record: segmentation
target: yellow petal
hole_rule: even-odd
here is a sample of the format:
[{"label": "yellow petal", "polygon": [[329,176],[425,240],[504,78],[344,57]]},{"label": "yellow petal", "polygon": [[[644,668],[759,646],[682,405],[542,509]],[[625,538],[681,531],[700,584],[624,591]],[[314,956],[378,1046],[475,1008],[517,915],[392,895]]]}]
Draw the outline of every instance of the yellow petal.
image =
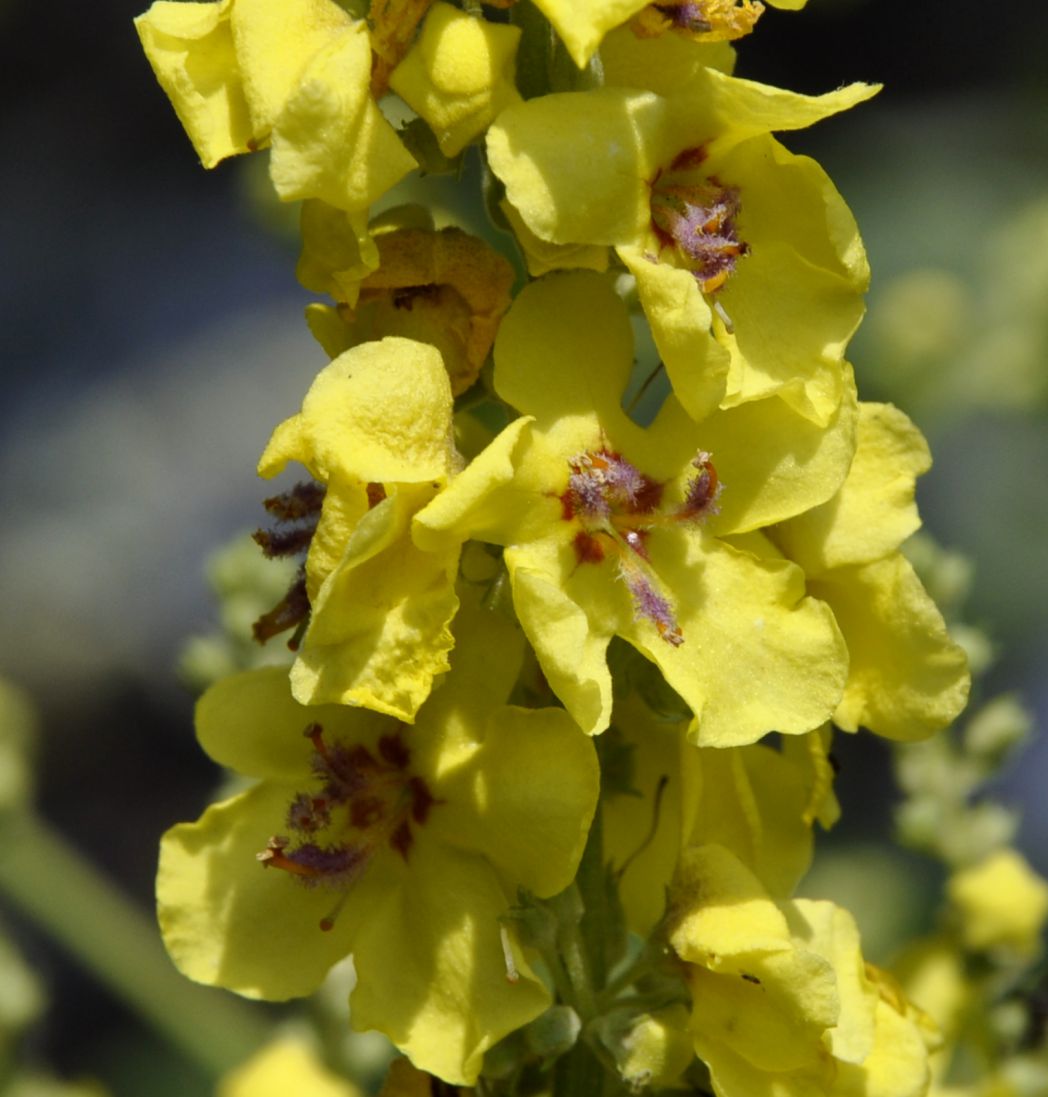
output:
[{"label": "yellow petal", "polygon": [[965,653],[950,639],[940,614],[907,561],[898,553],[871,564],[832,570],[809,584],[810,593],[830,604],[848,647],[850,662],[846,690],[833,719],[843,730],[856,731],[860,725],[891,739],[910,740],[925,738],[949,724],[961,712],[967,699],[970,682]]},{"label": "yellow petal", "polygon": [[431,126],[444,156],[453,157],[483,132],[502,110],[521,100],[515,86],[515,58],[521,31],[517,27],[486,22],[438,0],[427,15],[420,37],[392,74],[389,86]]},{"label": "yellow petal", "polygon": [[361,1097],[361,1092],[356,1085],[325,1067],[320,1057],[305,1041],[290,1037],[280,1037],[268,1044],[246,1062],[221,1080],[216,1091],[216,1097],[286,1097],[290,1092],[302,1097]]},{"label": "yellow petal", "polygon": [[921,433],[903,413],[889,404],[860,403],[855,457],[840,491],[828,502],[782,524],[771,535],[787,556],[799,563],[811,577],[832,568],[866,563],[891,554],[920,524],[914,499],[916,477],[927,471],[931,463],[928,447]]},{"label": "yellow petal", "polygon": [[600,272],[608,270],[609,252],[607,246],[579,244],[557,244],[546,241],[532,232],[517,210],[504,198],[500,203],[500,208],[508,220],[523,254],[529,274],[536,278],[555,270],[588,269]]},{"label": "yellow petal", "polygon": [[535,0],[535,5],[549,20],[566,46],[569,53],[579,68],[583,68],[596,50],[606,32],[624,22],[647,4],[650,0]]},{"label": "yellow petal", "polygon": [[706,844],[682,850],[671,898],[671,911],[676,911],[668,939],[676,953],[684,960],[716,970],[737,972],[753,953],[785,952],[793,947],[787,920],[753,873],[727,849],[717,844]]},{"label": "yellow petal", "polygon": [[449,669],[448,654],[454,643],[449,625],[459,605],[454,589],[459,554],[455,546],[438,553],[425,553],[416,548],[407,534],[417,508],[434,493],[428,486],[421,489],[401,487],[361,518],[345,545],[343,556],[313,599],[310,624],[291,672],[292,694],[304,704],[331,703],[366,706],[410,723],[429,694],[435,676]]},{"label": "yellow petal", "polygon": [[306,66],[319,51],[343,33],[352,23],[351,17],[333,0],[281,0],[280,4],[268,0],[234,0],[232,7],[232,28],[237,58],[254,127],[259,134],[268,134],[295,88]]},{"label": "yellow petal", "polygon": [[246,152],[253,146],[255,135],[235,54],[230,20],[231,0],[209,3],[176,2],[172,0],[156,0],[149,10],[135,19],[135,26],[147,57],[159,82],[169,98],[203,165],[210,168],[226,157]]},{"label": "yellow petal", "polygon": [[410,888],[399,888],[380,896],[354,942],[358,982],[349,1002],[354,1025],[362,1029],[374,1028],[386,1034],[417,1066],[453,1084],[471,1084],[479,1073],[484,1052],[506,1034],[526,1024],[549,1004],[549,994],[532,973],[519,949],[513,949],[520,978],[512,983],[507,977],[498,920],[509,911],[510,898],[498,883],[494,870],[480,857],[444,847],[412,859]]},{"label": "yellow petal", "polygon": [[450,432],[451,396],[447,375],[437,349],[425,344],[393,337],[362,345],[343,353],[318,374],[304,400],[302,411],[278,426],[259,462],[259,475],[273,477],[292,459],[306,465],[316,478],[326,482],[334,476],[348,476],[362,482],[417,482],[446,479],[451,466]]},{"label": "yellow petal", "polygon": [[1001,948],[1009,949],[1023,956],[1032,957],[1041,950],[1041,936],[1048,913],[1048,883],[1033,870],[1022,855],[1011,849],[1000,849],[977,864],[956,873],[949,880],[947,890],[950,901],[960,915],[962,936],[968,948],[979,951]]},{"label": "yellow petal", "polygon": [[310,59],[273,127],[270,173],[276,191],[284,201],[318,197],[330,205],[351,212],[363,210],[417,165],[369,95],[371,53],[366,24],[351,23]]}]

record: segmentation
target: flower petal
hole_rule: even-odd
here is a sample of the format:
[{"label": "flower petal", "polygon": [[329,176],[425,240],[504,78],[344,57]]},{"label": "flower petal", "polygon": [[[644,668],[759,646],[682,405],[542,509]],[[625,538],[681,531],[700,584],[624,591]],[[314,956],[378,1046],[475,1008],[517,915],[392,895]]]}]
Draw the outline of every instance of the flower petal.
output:
[{"label": "flower petal", "polygon": [[435,846],[411,858],[405,886],[376,896],[353,944],[358,981],[349,1002],[355,1027],[379,1030],[387,1035],[417,1066],[453,1084],[471,1084],[477,1078],[484,1052],[506,1034],[528,1023],[550,1003],[549,994],[529,969],[519,949],[514,949],[519,979],[512,983],[507,975],[500,938],[500,920],[511,904],[493,869],[481,857]]},{"label": "flower petal", "polygon": [[224,158],[248,151],[254,138],[254,131],[235,54],[229,16],[233,0],[210,3],[193,3],[156,0],[147,11],[133,20],[145,53],[161,86],[169,98],[203,165],[210,169]]},{"label": "flower petal", "polygon": [[519,27],[487,23],[440,1],[430,9],[418,39],[391,75],[390,86],[433,130],[443,155],[453,157],[484,131],[498,114],[521,99],[514,82],[516,52],[521,33]]},{"label": "flower petal", "polygon": [[593,744],[563,710],[550,708],[537,710],[503,706],[486,714],[484,743],[471,762],[441,786],[441,795],[448,800],[448,809],[434,814],[434,833],[459,847],[480,852],[504,874],[508,889],[522,885],[543,898],[565,889],[572,880],[584,847],[598,794],[599,770]]},{"label": "flower petal", "polygon": [[676,602],[677,618],[684,640],[678,647],[665,642],[647,620],[627,622],[620,633],[661,668],[668,682],[691,707],[697,719],[692,735],[700,746],[741,746],[755,741],[772,729],[792,735],[812,730],[828,719],[839,699],[847,671],[847,652],[828,607],[812,598],[805,598],[802,572],[784,561],[760,560],[700,533],[683,535],[685,531],[663,531],[649,543],[652,568]]},{"label": "flower petal", "polygon": [[378,342],[363,344],[340,355],[317,375],[303,402],[302,411],[278,426],[259,462],[259,474],[269,478],[281,472],[290,459],[304,463],[318,479],[326,481],[339,474],[364,482],[405,483],[440,480],[448,475],[451,456],[450,443],[451,394],[448,379],[438,351],[429,345],[389,336]]},{"label": "flower petal", "polygon": [[417,549],[408,535],[412,516],[433,489],[402,487],[362,517],[350,537],[343,558],[325,581],[313,603],[311,621],[290,676],[295,697],[308,705],[326,702],[365,706],[410,722],[429,693],[435,676],[449,669],[447,655],[454,643],[449,626],[458,606],[454,585],[459,553],[456,545],[434,554]]},{"label": "flower petal", "polygon": [[270,836],[283,830],[293,785],[265,782],[241,795],[209,808],[196,823],[179,825],[169,830],[162,839],[157,881],[158,918],[167,949],[179,969],[194,981],[221,986],[249,997],[280,1000],[309,994],[318,987],[331,967],[349,953],[353,927],[349,917],[341,916],[329,933],[318,927],[333,905],[332,891],[305,888],[282,872],[264,868],[256,858]]},{"label": "flower petal", "polygon": [[255,131],[267,136],[289,98],[294,92],[304,69],[321,49],[340,36],[354,21],[335,0],[283,0],[278,6],[267,0],[234,0],[231,18],[234,44]]},{"label": "flower petal", "polygon": [[927,470],[931,463],[928,447],[921,433],[903,413],[889,404],[860,403],[855,457],[840,491],[829,501],[780,525],[771,536],[788,556],[800,564],[811,577],[833,568],[867,563],[892,553],[921,524],[914,501],[915,478]]},{"label": "flower petal", "polygon": [[286,667],[264,667],[235,674],[219,680],[204,693],[196,707],[196,727],[201,746],[215,761],[248,776],[278,780],[303,780],[310,776],[311,747],[302,734],[309,724],[316,722],[337,734],[379,719],[376,715],[337,706],[305,707],[291,697]]},{"label": "flower petal", "polygon": [[846,731],[856,731],[861,724],[888,738],[902,740],[923,739],[949,724],[965,706],[970,683],[966,655],[950,638],[939,612],[907,561],[898,553],[871,564],[832,570],[810,583],[810,592],[830,605],[848,645],[850,660],[847,685],[833,721]]},{"label": "flower petal", "polygon": [[535,0],[535,5],[549,20],[566,46],[569,53],[579,68],[583,68],[596,50],[606,32],[624,22],[647,4],[648,0]]},{"label": "flower petal", "polygon": [[371,53],[366,24],[360,20],[349,26],[311,58],[273,126],[270,176],[279,196],[285,201],[318,197],[330,205],[353,213],[366,208],[417,165],[370,97]]}]

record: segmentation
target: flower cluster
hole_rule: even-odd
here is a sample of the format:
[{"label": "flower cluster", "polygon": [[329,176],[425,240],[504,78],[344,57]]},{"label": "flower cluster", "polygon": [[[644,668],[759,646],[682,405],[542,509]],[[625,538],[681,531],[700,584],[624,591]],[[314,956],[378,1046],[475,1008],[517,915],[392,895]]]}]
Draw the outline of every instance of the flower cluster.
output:
[{"label": "flower cluster", "polygon": [[[214,683],[197,706],[197,733],[208,754],[254,782],[164,838],[158,884],[161,927],[174,962],[192,978],[270,1000],[310,994],[339,959],[354,958],[353,1025],[381,1030],[421,1071],[487,1092],[598,1092],[605,1071],[631,1090],[680,1084],[726,1097],[918,1097],[927,1090],[930,1026],[885,975],[864,964],[854,920],[842,908],[793,897],[811,855],[813,822],[834,822],[832,727],[914,741],[950,724],[967,699],[968,665],[899,546],[918,527],[913,485],[930,463],[922,435],[895,407],[859,402],[845,350],[861,318],[868,268],[853,216],[823,170],[773,137],[854,107],[878,91],[864,84],[809,97],[733,77],[733,41],[754,30],[764,6],[751,0],[502,0],[486,3],[421,0],[159,0],[136,22],[146,53],[205,166],[266,147],[275,195],[301,204],[301,282],[332,301],[309,306],[308,323],[330,360],[263,450],[258,473],[269,479],[296,465],[298,479],[266,501],[274,527],[255,535],[267,556],[301,560],[287,595],[254,625],[259,641],[291,632],[292,665],[247,669]],[[480,159],[493,229],[485,240],[386,193],[411,173],[453,169]]]}]

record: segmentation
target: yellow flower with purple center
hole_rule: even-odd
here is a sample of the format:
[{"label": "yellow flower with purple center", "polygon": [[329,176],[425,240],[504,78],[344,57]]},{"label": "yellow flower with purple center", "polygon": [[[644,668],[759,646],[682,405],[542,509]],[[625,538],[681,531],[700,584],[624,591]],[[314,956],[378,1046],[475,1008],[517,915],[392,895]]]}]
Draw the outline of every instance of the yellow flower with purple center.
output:
[{"label": "yellow flower with purple center", "polygon": [[525,288],[504,318],[495,347],[495,388],[504,401],[528,414],[514,422],[416,516],[414,536],[418,546],[435,550],[471,537],[503,545],[517,611],[551,687],[587,732],[604,730],[611,715],[611,681],[604,654],[613,635],[621,636],[656,664],[696,715],[699,743],[723,746],[750,743],[771,729],[800,734],[821,725],[836,705],[846,670],[842,644],[827,607],[801,596],[802,574],[784,561],[764,563],[725,540],[812,507],[839,487],[852,457],[854,402],[846,400],[830,426],[821,429],[777,399],[713,413],[697,426],[671,396],[649,429],[632,423],[619,406],[634,359],[628,313],[606,277],[581,271],[548,277]]},{"label": "yellow flower with purple center", "polygon": [[794,156],[770,136],[773,131],[803,127],[869,98],[877,88],[857,84],[816,98],[796,95],[699,67],[684,90],[669,96],[622,86],[545,96],[507,109],[487,133],[490,166],[506,186],[506,197],[532,234],[555,245],[611,245],[632,274],[657,347],[681,404],[698,420],[717,404],[728,407],[776,394],[818,424],[829,422],[843,394],[843,351],[861,317],[868,274],[864,251],[850,212],[824,172],[810,159]]},{"label": "yellow flower with purple center", "polygon": [[203,696],[197,710],[198,736],[212,758],[258,780],[244,792],[208,809],[197,823],[175,826],[163,839],[157,886],[160,924],[168,950],[186,976],[254,997],[280,1000],[313,992],[333,964],[352,954],[358,979],[350,1004],[355,1027],[380,1029],[420,1067],[456,1084],[475,1080],[485,1049],[541,1012],[551,1001],[511,928],[501,926],[520,886],[547,897],[570,884],[583,849],[597,797],[598,768],[592,744],[560,709],[521,709],[503,703],[517,676],[523,647],[518,629],[502,617],[471,604],[464,607],[455,666],[410,727],[375,712],[347,706],[301,706],[290,695],[286,674],[273,667],[225,678]]}]

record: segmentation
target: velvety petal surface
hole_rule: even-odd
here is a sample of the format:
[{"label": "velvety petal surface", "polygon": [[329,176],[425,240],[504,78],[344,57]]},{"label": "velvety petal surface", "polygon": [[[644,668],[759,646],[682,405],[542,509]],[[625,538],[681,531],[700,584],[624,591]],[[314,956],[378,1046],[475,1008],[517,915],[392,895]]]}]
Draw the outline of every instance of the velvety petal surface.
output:
[{"label": "velvety petal surface", "polygon": [[449,470],[451,397],[449,382],[438,351],[429,345],[394,337],[353,348],[334,360],[317,375],[303,402],[302,411],[278,426],[258,463],[260,476],[274,477],[292,460],[305,464],[316,478],[325,481],[338,474],[351,476],[362,482],[418,482],[445,478]]},{"label": "velvety petal surface", "polygon": [[285,201],[318,198],[337,208],[352,212],[365,209],[417,165],[370,97],[371,50],[366,24],[356,21],[311,57],[273,126],[270,176],[279,196]]}]

